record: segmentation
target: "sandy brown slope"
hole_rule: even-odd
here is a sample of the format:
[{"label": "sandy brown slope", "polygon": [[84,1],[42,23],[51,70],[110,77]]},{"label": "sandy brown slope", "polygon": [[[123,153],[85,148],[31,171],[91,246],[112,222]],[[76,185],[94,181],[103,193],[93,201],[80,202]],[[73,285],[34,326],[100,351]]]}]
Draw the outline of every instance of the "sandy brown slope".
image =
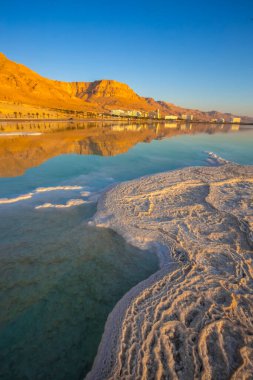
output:
[{"label": "sandy brown slope", "polygon": [[23,65],[11,61],[4,55],[0,52],[0,100],[6,101],[17,102],[45,107],[82,110],[99,111],[107,107],[108,109],[113,108],[122,107],[126,109],[130,109],[134,108],[151,110],[155,108],[150,106],[145,99],[137,95],[128,85],[112,80],[103,80],[91,82],[66,82],[51,80],[43,77]]},{"label": "sandy brown slope", "polygon": [[[54,108],[79,109],[92,108],[93,104],[88,104],[83,100],[76,96],[78,90],[83,84],[79,83],[78,89],[76,85],[72,83],[63,82],[46,79],[35,72],[20,64],[13,62],[0,53],[0,100],[17,102],[45,107]],[[85,87],[86,83],[83,86]]]}]

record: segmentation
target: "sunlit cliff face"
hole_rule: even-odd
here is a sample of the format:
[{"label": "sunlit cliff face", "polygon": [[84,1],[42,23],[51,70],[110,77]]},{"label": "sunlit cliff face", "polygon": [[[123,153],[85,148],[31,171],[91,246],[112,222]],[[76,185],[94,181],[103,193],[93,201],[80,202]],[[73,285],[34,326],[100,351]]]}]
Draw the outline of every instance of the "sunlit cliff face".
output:
[{"label": "sunlit cliff face", "polygon": [[0,101],[5,101],[42,107],[55,108],[70,110],[95,111],[100,111],[113,108],[120,106],[129,109],[135,108],[150,111],[158,107],[159,103],[151,104],[144,98],[135,93],[127,84],[111,80],[99,80],[92,82],[85,82],[81,81],[75,82],[66,82],[53,80],[45,78],[21,64],[18,64],[8,59],[4,54],[0,53],[0,80],[1,84],[0,93]]},{"label": "sunlit cliff face", "polygon": [[[45,78],[32,70],[21,64],[16,63],[7,58],[4,54],[0,53],[0,117],[9,117],[15,115],[20,117],[35,118],[48,119],[53,117],[57,119],[61,117],[68,118],[69,114],[82,117],[82,114],[87,112],[108,114],[112,110],[118,109],[127,110],[133,110],[149,112],[159,109],[161,115],[174,115],[191,114],[195,120],[209,121],[216,117],[218,119],[223,118],[228,119],[229,115],[216,111],[205,112],[200,110],[194,109],[190,110],[162,100],[157,101],[151,97],[144,97],[139,95],[132,89],[127,84],[113,80],[104,79],[91,82],[80,81],[72,82],[66,82],[55,80]],[[243,117],[243,122],[248,122],[252,118]]]},{"label": "sunlit cliff face", "polygon": [[28,169],[40,165],[45,161],[53,157],[64,154],[78,154],[91,155],[112,156],[124,153],[139,142],[149,142],[155,139],[159,139],[176,136],[182,134],[192,134],[200,132],[210,133],[223,132],[230,130],[230,126],[213,126],[202,124],[196,125],[181,123],[126,124],[98,123],[58,123],[54,122],[32,123],[16,123],[11,122],[0,125],[0,177],[11,177],[21,175]]}]

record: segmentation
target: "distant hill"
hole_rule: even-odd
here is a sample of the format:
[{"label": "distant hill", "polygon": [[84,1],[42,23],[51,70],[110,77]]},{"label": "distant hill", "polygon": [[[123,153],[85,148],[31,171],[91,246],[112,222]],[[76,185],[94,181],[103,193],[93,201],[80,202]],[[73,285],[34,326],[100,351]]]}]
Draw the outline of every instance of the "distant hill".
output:
[{"label": "distant hill", "polygon": [[[105,112],[114,109],[121,109],[128,110],[132,109],[146,111],[151,111],[159,108],[162,114],[172,114],[189,113],[204,120],[208,120],[212,118],[221,118],[230,116],[230,114],[224,114],[216,111],[204,112],[197,110],[191,110],[176,106],[173,104],[162,101],[156,101],[152,98],[148,98],[142,97],[137,94],[126,84],[118,82],[114,80],[99,80],[92,82],[67,82],[52,80],[45,78],[23,65],[14,62],[10,60],[2,53],[0,53],[0,101],[10,102],[42,107],[70,110],[98,112]],[[248,122],[248,117],[243,120]]]}]

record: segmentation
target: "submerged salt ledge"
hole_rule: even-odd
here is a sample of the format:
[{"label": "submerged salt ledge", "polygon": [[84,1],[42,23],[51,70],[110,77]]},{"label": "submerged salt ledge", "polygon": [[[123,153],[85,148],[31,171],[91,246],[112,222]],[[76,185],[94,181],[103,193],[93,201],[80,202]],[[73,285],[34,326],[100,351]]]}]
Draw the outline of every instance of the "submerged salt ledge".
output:
[{"label": "submerged salt ledge", "polygon": [[205,151],[204,154],[205,152],[208,156],[207,161],[209,164],[219,165],[223,165],[225,164],[234,163],[230,161],[223,158],[216,154],[217,153]]},{"label": "submerged salt ledge", "polygon": [[[20,195],[16,197],[10,198],[0,198],[0,204],[10,204],[19,202],[25,200],[30,199],[36,195],[36,194],[49,192],[56,191],[74,191],[83,189],[83,187],[74,185],[72,186],[64,186],[44,187],[40,187],[29,193]],[[88,196],[89,192],[84,192],[80,194],[82,195],[80,196]]]},{"label": "submerged salt ledge", "polygon": [[1,198],[0,200],[0,204],[9,204],[18,202],[32,198],[32,197],[34,193],[26,193],[28,194],[24,194],[13,198]]},{"label": "submerged salt ledge", "polygon": [[68,208],[81,205],[88,202],[81,199],[72,199],[68,201],[67,200],[66,204],[59,204],[45,203],[41,205],[36,206],[35,209],[52,208]]},{"label": "submerged salt ledge", "polygon": [[253,377],[253,323],[251,318],[253,310],[253,257],[252,246],[253,214],[252,205],[253,183],[253,168],[226,162],[222,166],[189,168],[147,177],[117,185],[109,191],[99,200],[97,213],[94,218],[94,223],[98,226],[111,228],[123,236],[128,241],[141,248],[149,248],[159,253],[161,270],[131,290],[116,306],[109,316],[95,362],[86,379],[183,379],[237,379]]},{"label": "submerged salt ledge", "polygon": [[54,187],[41,187],[36,189],[35,192],[36,193],[48,192],[55,191],[63,191],[78,190],[82,189],[82,186],[56,186]]}]

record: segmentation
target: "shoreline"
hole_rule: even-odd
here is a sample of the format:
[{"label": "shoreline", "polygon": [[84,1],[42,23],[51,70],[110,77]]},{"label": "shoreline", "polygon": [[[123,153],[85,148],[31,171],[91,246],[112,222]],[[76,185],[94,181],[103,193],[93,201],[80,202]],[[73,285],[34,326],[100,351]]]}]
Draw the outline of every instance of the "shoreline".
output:
[{"label": "shoreline", "polygon": [[[192,268],[193,262],[189,258],[187,251],[180,253],[179,257],[175,256],[175,251],[177,255],[176,244],[168,245],[168,241],[161,239],[151,231],[148,235],[143,229],[138,237],[134,235],[135,227],[128,226],[116,216],[117,212],[110,202],[113,193],[122,196],[131,202],[132,196],[128,195],[128,191],[132,192],[131,187],[141,189],[141,183],[148,183],[152,187],[155,180],[160,181],[164,178],[177,175],[183,177],[199,171],[207,171],[214,169],[220,174],[221,178],[217,178],[218,182],[229,176],[226,172],[230,171],[236,173],[242,168],[246,172],[252,173],[252,168],[242,166],[226,161],[212,153],[208,155],[220,166],[212,167],[199,167],[187,168],[140,178],[140,179],[129,181],[116,185],[103,194],[98,203],[97,211],[93,219],[93,223],[98,227],[102,227],[111,228],[122,236],[129,243],[143,249],[152,250],[156,253],[159,259],[160,269],[147,279],[138,284],[127,293],[123,297],[116,305],[109,315],[105,325],[104,333],[100,342],[97,354],[91,370],[84,379],[91,380],[115,379],[123,371],[127,374],[127,370],[122,363],[121,357],[125,355],[124,351],[131,351],[129,347],[125,346],[123,334],[123,327],[130,315],[134,319],[131,309],[138,299],[144,298],[141,294],[151,292],[152,287],[156,288],[161,281],[165,282],[168,277],[172,274],[186,271]],[[252,232],[248,223],[243,221],[239,222],[241,231],[246,234],[250,244],[252,244]],[[133,378],[130,374],[121,377],[123,379],[139,378],[136,372]],[[145,192],[141,190],[141,198],[145,199]],[[193,184],[193,186],[199,186],[198,182]],[[122,201],[120,208],[125,206]],[[133,372],[134,370],[134,363],[131,366]],[[129,353],[131,360],[135,359]],[[207,177],[206,182],[210,181]],[[117,198],[115,202],[117,205]]]},{"label": "shoreline", "polygon": [[[179,264],[173,261],[169,249],[157,242],[153,242],[151,245],[144,248],[147,253],[153,251],[157,256],[159,264],[158,270],[146,279],[137,284],[126,293],[116,304],[108,316],[104,327],[104,331],[99,344],[96,356],[91,369],[84,378],[84,380],[101,380],[110,378],[112,361],[115,354],[115,348],[120,335],[123,320],[127,309],[140,293],[159,281],[169,272],[179,268]],[[109,191],[113,190],[122,183],[112,185],[103,191],[97,202],[97,211],[88,225],[93,225],[100,228],[93,219],[96,218],[96,214],[104,208],[104,202],[106,195]],[[114,228],[112,229],[120,235],[130,244],[132,244],[129,238]],[[131,182],[136,180],[128,181],[126,182]],[[149,177],[148,176],[146,176],[140,178]]]},{"label": "shoreline", "polygon": [[176,123],[197,124],[201,124],[205,123],[211,125],[217,126],[228,125],[240,126],[249,125],[253,125],[253,121],[251,122],[247,122],[233,123],[226,121],[223,123],[213,122],[206,120],[200,121],[202,120],[193,120],[175,119],[177,120],[169,119],[165,119],[159,118],[161,119],[145,118],[133,118],[135,117],[128,118],[104,117],[106,118],[99,117],[97,118],[40,118],[36,119],[28,118],[0,118],[0,123],[15,122],[21,123],[24,122],[30,122],[34,123],[41,122],[68,122],[72,123],[83,122],[116,122],[114,123],[121,122],[127,122],[150,123]]},{"label": "shoreline", "polygon": [[114,349],[117,344],[124,318],[125,312],[137,296],[146,289],[162,279],[167,273],[176,269],[178,265],[174,262],[170,262],[168,257],[162,259],[165,263],[161,267],[160,261],[161,259],[163,248],[153,247],[155,253],[158,257],[159,261],[159,267],[158,271],[139,283],[131,289],[119,300],[110,313],[107,318],[104,330],[98,349],[96,356],[93,363],[91,371],[85,376],[84,380],[100,380],[110,378],[111,374],[111,364],[113,360],[114,353]]}]

